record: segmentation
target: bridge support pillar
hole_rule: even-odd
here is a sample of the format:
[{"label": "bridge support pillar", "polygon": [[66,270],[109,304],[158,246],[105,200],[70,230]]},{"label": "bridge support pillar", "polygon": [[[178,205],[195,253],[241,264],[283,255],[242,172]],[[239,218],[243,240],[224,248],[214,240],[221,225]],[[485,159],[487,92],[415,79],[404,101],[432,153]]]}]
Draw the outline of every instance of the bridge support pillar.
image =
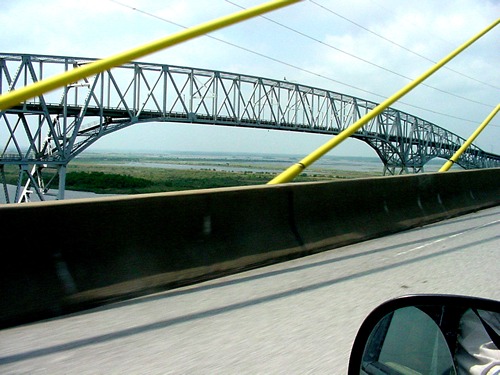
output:
[{"label": "bridge support pillar", "polygon": [[60,200],[64,200],[65,191],[66,179],[66,173],[67,165],[60,165],[58,169],[59,180],[58,191],[57,199]]},{"label": "bridge support pillar", "polygon": [[392,165],[385,163],[384,164],[383,173],[384,177],[386,175],[399,175],[408,174],[409,172],[408,167],[403,165]]},{"label": "bridge support pillar", "polygon": [[6,177],[5,175],[4,164],[0,165],[0,174],[2,182],[4,193],[5,199],[5,203],[10,203],[9,193],[7,187]]}]

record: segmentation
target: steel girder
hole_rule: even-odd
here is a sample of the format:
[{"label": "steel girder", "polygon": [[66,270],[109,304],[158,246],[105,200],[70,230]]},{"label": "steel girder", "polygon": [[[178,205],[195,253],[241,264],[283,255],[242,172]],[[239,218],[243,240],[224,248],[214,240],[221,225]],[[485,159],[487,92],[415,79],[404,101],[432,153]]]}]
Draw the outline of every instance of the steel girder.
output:
[{"label": "steel girder", "polygon": [[[14,202],[26,201],[33,190],[41,200],[54,181],[58,181],[59,200],[64,198],[65,168],[71,160],[101,137],[139,122],[181,122],[283,130],[336,135],[375,107],[376,103],[347,95],[296,83],[240,74],[178,66],[133,62],[74,83],[61,89],[32,99],[0,113],[0,142],[3,146],[0,156],[0,172],[7,202],[11,201],[5,187],[4,168],[8,165],[17,165],[19,176]],[[389,107],[352,136],[373,147],[384,164],[384,171],[391,174],[422,171],[425,163],[436,157],[449,159],[465,140],[453,133],[417,117]],[[0,94],[94,61],[88,58],[0,53]],[[464,168],[479,168],[500,166],[500,156],[488,153],[472,145],[457,162]],[[48,181],[45,176],[50,169],[54,172]]]}]

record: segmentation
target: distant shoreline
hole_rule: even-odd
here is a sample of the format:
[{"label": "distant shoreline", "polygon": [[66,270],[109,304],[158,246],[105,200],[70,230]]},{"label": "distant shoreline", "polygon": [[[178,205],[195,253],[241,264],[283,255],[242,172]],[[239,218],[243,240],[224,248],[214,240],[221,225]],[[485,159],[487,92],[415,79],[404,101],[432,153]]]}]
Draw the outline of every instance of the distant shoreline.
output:
[{"label": "distant shoreline", "polygon": [[[64,199],[73,199],[99,197],[112,195],[152,193],[236,186],[263,185],[300,159],[295,155],[207,152],[164,152],[160,154],[155,152],[142,153],[134,152],[85,152],[68,164],[67,177],[74,173],[78,173],[86,179],[83,185],[73,185],[68,177]],[[346,179],[375,177],[383,175],[383,163],[376,157],[353,157],[327,155],[305,170],[293,182],[322,181],[332,181]],[[148,180],[148,187],[128,188],[113,185],[114,176],[125,176],[130,179]],[[441,161],[433,161],[431,169],[427,166],[426,171],[431,172],[436,171],[441,165]],[[99,173],[101,182],[100,186],[92,184],[92,173]],[[45,200],[56,200],[57,189],[51,189]],[[15,182],[10,182],[9,195],[11,201],[15,194]],[[11,181],[18,179],[14,169],[11,173]],[[0,203],[5,203],[5,196],[1,194]],[[32,201],[39,200],[36,194],[32,194]],[[110,184],[102,187],[102,178]]]},{"label": "distant shoreline", "polygon": [[[98,152],[94,151],[81,154],[74,162],[96,161],[100,164],[117,165],[129,164],[129,166],[140,166],[156,168],[191,169],[199,170],[207,168],[211,169],[230,170],[247,171],[266,170],[272,173],[278,173],[300,160],[302,156],[295,155],[256,153],[194,152],[172,152],[164,151],[160,153],[152,151],[144,152]],[[317,172],[322,170],[331,171],[352,171],[382,173],[383,165],[379,157],[355,156],[340,156],[326,155],[307,169]]]}]

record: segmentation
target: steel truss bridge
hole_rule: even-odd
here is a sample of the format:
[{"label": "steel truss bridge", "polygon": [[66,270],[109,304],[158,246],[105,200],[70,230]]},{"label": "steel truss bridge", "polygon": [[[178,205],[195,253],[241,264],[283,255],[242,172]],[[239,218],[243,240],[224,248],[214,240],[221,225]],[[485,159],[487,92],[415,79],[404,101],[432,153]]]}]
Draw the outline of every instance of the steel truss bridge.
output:
[{"label": "steel truss bridge", "polygon": [[[0,141],[3,145],[0,155],[0,177],[7,203],[27,201],[34,191],[42,201],[51,185],[58,185],[58,199],[64,198],[66,168],[69,162],[103,136],[137,123],[152,122],[171,122],[244,127],[335,135],[339,133],[375,107],[377,103],[344,94],[291,82],[212,70],[139,62],[132,62],[77,82],[0,112]],[[384,173],[396,174],[422,171],[428,161],[436,157],[449,159],[466,140],[434,124],[404,112],[388,108],[352,136],[367,143],[377,152],[384,165]],[[0,53],[0,94],[94,61],[89,58]],[[500,167],[500,156],[485,152],[472,144],[457,162],[464,169]],[[12,200],[8,195],[5,166],[18,166],[17,190]]]}]

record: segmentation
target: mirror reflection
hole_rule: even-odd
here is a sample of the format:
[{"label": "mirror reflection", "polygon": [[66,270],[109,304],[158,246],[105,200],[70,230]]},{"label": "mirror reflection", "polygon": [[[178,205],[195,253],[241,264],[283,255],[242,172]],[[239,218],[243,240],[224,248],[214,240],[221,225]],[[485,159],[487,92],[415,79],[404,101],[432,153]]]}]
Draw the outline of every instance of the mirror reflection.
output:
[{"label": "mirror reflection", "polygon": [[413,306],[400,308],[384,316],[373,329],[366,344],[362,359],[360,374],[400,374],[404,375],[433,374],[445,375],[480,374],[500,374],[500,352],[495,344],[495,334],[497,340],[500,329],[500,314],[481,310],[469,309],[453,309],[435,306]]}]

